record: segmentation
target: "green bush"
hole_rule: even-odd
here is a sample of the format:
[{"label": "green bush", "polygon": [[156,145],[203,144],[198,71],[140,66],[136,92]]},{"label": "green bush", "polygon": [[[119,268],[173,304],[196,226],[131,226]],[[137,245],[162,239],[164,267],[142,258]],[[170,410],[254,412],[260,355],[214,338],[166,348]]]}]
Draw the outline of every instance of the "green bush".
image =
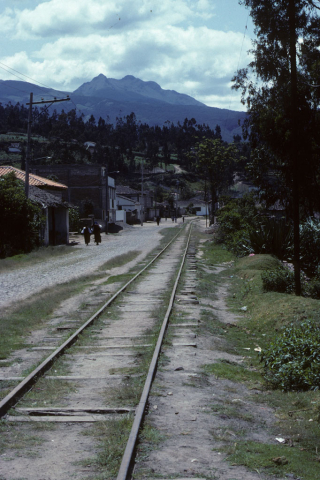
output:
[{"label": "green bush", "polygon": [[304,296],[308,296],[314,299],[320,299],[320,278],[316,277],[306,284]]},{"label": "green bush", "polygon": [[258,254],[261,253],[265,253],[274,255],[281,260],[288,258],[293,240],[293,226],[284,219],[268,218],[264,218],[256,230],[251,230],[249,234],[251,246],[254,253]]},{"label": "green bush", "polygon": [[261,275],[263,286],[263,291],[267,292],[271,291],[281,293],[290,293],[294,292],[295,287],[295,283],[294,272],[281,266],[275,269],[263,271]]},{"label": "green bush", "polygon": [[15,177],[15,173],[11,172],[0,178],[0,226],[0,258],[4,258],[22,253],[27,253],[40,244],[40,236],[39,234],[41,222],[41,208],[26,198],[23,183]]},{"label": "green bush", "polygon": [[306,321],[299,326],[291,325],[285,328],[281,334],[266,348],[260,353],[260,360],[264,364],[265,376],[266,381],[274,388],[279,388],[284,391],[297,390],[295,391],[314,390],[318,390],[320,385],[320,327],[312,321]]},{"label": "green bush", "polygon": [[69,231],[74,232],[79,232],[80,230],[80,216],[79,209],[78,207],[74,207],[69,209]]},{"label": "green bush", "polygon": [[221,197],[221,202],[223,206],[218,213],[219,232],[215,239],[217,243],[225,243],[228,249],[229,250],[239,257],[253,253],[250,242],[249,232],[254,229],[259,225],[258,220],[258,211],[256,207],[256,202],[255,195],[251,193],[246,195],[239,199],[233,199],[226,197]]},{"label": "green bush", "polygon": [[300,251],[301,267],[308,275],[312,277],[316,275],[318,267],[320,263],[320,221],[310,218],[303,222],[300,226]]}]

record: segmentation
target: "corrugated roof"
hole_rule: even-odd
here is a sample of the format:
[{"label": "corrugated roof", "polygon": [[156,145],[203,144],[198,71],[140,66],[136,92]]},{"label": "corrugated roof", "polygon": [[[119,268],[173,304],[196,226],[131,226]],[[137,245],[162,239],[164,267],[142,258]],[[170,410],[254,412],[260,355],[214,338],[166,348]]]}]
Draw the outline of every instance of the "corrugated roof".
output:
[{"label": "corrugated roof", "polygon": [[[65,189],[69,188],[65,185],[45,178],[34,174],[29,173],[29,185],[34,186],[41,188],[45,187],[50,189]],[[0,166],[0,177],[5,175],[13,171],[16,177],[24,182],[25,180],[25,172],[21,170],[11,166]]]}]

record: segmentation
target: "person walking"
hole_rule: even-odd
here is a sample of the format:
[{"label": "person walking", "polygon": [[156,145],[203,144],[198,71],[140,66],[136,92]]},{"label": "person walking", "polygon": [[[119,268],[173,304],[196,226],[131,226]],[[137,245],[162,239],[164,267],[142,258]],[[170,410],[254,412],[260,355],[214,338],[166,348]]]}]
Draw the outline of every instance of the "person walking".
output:
[{"label": "person walking", "polygon": [[88,246],[89,242],[90,244],[90,239],[91,231],[89,227],[85,226],[83,229],[84,239],[86,245]]},{"label": "person walking", "polygon": [[93,228],[94,240],[97,246],[100,242],[101,244],[101,231],[100,227],[97,222],[94,222]]}]

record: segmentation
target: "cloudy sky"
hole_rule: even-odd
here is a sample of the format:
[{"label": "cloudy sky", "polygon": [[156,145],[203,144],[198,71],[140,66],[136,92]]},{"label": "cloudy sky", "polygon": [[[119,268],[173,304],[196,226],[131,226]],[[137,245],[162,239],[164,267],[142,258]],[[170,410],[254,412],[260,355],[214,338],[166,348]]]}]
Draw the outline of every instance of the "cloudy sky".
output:
[{"label": "cloudy sky", "polygon": [[0,80],[24,80],[66,91],[72,91],[101,73],[110,78],[120,79],[127,75],[132,75],[145,81],[154,80],[163,88],[185,93],[210,106],[242,111],[239,94],[231,91],[231,79],[236,70],[247,65],[250,60],[247,53],[253,37],[253,27],[246,9],[237,5],[239,0],[48,0],[0,0]]}]

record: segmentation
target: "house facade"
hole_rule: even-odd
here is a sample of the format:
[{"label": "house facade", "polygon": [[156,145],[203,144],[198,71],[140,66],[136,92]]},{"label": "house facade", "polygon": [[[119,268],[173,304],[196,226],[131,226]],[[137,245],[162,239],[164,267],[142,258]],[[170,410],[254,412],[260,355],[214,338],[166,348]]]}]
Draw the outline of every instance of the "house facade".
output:
[{"label": "house facade", "polygon": [[133,223],[137,223],[143,221],[153,220],[154,214],[154,201],[153,192],[146,191],[142,193],[142,192],[131,188],[131,187],[120,185],[116,185],[116,192],[118,209],[123,209],[132,214],[134,214],[134,219]]},{"label": "house facade", "polygon": [[107,182],[106,175],[107,170],[105,166],[95,164],[93,165],[64,165],[56,164],[54,165],[33,165],[30,169],[31,172],[46,177],[53,177],[57,179],[68,187],[63,197],[64,200],[73,205],[79,207],[81,216],[83,215],[84,205],[87,201],[92,207],[92,213],[96,219],[105,221],[108,211],[109,222],[112,223],[116,221],[116,207],[115,200],[116,196],[115,185],[115,180],[109,176]]}]

